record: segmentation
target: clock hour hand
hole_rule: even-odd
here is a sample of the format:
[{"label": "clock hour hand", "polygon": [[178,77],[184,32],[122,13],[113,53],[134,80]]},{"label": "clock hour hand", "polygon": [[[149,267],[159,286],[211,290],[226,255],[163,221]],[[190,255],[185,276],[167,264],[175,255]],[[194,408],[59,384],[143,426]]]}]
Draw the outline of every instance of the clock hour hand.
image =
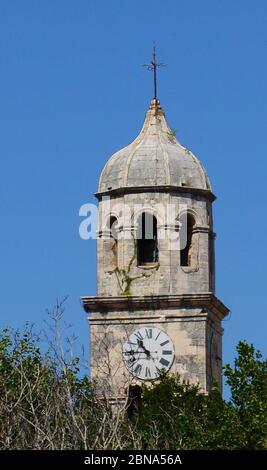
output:
[{"label": "clock hour hand", "polygon": [[143,342],[142,340],[137,340],[138,344],[138,346],[142,348],[147,356],[149,357],[150,355],[150,351],[149,351],[144,347]]}]

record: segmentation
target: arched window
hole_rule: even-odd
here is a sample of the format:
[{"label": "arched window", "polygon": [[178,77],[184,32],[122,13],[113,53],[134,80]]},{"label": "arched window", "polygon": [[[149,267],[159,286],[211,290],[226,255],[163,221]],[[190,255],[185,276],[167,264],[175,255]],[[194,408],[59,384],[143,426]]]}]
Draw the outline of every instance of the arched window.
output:
[{"label": "arched window", "polygon": [[157,221],[156,217],[149,213],[142,213],[140,217],[139,216],[137,235],[137,262],[138,266],[147,266],[152,265],[158,262],[158,252],[157,229]]},{"label": "arched window", "polygon": [[110,232],[110,236],[115,240],[117,240],[118,236],[118,221],[116,217],[115,216],[111,216],[109,219],[108,224],[108,229]]},{"label": "arched window", "polygon": [[118,221],[115,216],[111,216],[108,221],[107,227],[108,233],[108,238],[104,241],[105,245],[104,254],[104,261],[107,271],[111,271],[115,269],[118,265]]},{"label": "arched window", "polygon": [[[181,232],[183,229],[183,227],[186,227],[186,238],[184,243],[182,244],[184,245],[180,252],[180,262],[181,266],[192,266],[193,262],[193,228],[195,224],[195,220],[193,216],[189,213],[184,213],[181,217],[180,221],[182,225],[181,228]],[[182,236],[185,236],[184,232]],[[184,237],[181,237],[181,241],[182,239]]]}]

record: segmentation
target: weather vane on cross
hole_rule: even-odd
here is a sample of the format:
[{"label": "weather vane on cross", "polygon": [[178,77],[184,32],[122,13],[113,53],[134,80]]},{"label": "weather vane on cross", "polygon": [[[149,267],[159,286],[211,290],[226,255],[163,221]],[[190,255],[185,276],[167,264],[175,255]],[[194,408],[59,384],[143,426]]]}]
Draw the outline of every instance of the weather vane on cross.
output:
[{"label": "weather vane on cross", "polygon": [[144,64],[145,67],[150,71],[152,71],[153,69],[154,75],[154,99],[157,100],[157,68],[162,66],[166,66],[166,64],[162,63],[157,63],[156,58],[156,49],[155,44],[154,42],[153,48],[152,59],[150,63],[148,64]]}]

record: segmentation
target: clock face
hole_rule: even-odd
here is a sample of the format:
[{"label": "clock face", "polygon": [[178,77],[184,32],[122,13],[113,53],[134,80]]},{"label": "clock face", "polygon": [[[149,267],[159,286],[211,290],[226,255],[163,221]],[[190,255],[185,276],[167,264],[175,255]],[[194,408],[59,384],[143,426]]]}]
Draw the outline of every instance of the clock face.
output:
[{"label": "clock face", "polygon": [[163,370],[169,370],[173,362],[175,353],[173,343],[169,336],[165,332],[158,328],[154,327],[144,327],[136,330],[131,334],[123,346],[123,359],[126,366],[132,375],[143,380],[155,380]]}]

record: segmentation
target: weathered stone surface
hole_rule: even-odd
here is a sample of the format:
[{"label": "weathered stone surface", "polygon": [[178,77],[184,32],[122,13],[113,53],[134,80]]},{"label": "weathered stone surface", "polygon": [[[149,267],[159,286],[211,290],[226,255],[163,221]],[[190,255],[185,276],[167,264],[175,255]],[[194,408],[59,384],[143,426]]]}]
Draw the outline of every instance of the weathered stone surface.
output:
[{"label": "weathered stone surface", "polygon": [[171,337],[175,347],[175,360],[170,372],[180,374],[181,378],[192,383],[198,383],[203,391],[209,391],[213,377],[221,387],[221,344],[222,330],[220,326],[220,322],[217,318],[212,327],[210,322],[211,312],[202,313],[200,308],[182,309],[150,309],[129,311],[125,309],[113,310],[104,315],[96,312],[90,316],[91,332],[91,373],[93,377],[100,381],[103,387],[103,382],[109,375],[109,370],[113,378],[105,384],[112,396],[116,396],[121,393],[125,386],[133,381],[141,385],[141,381],[133,378],[128,372],[123,362],[122,355],[123,344],[133,331],[143,326],[153,325],[163,330]]},{"label": "weathered stone surface", "polygon": [[199,161],[192,153],[178,142],[174,134],[167,124],[164,113],[158,101],[153,100],[147,113],[143,127],[140,133],[137,137],[131,144],[115,153],[108,161],[102,172],[99,183],[99,192],[103,192],[112,189],[129,186],[145,186],[150,185],[154,186],[165,185],[186,186],[204,189],[211,189],[207,175],[203,167]]}]

